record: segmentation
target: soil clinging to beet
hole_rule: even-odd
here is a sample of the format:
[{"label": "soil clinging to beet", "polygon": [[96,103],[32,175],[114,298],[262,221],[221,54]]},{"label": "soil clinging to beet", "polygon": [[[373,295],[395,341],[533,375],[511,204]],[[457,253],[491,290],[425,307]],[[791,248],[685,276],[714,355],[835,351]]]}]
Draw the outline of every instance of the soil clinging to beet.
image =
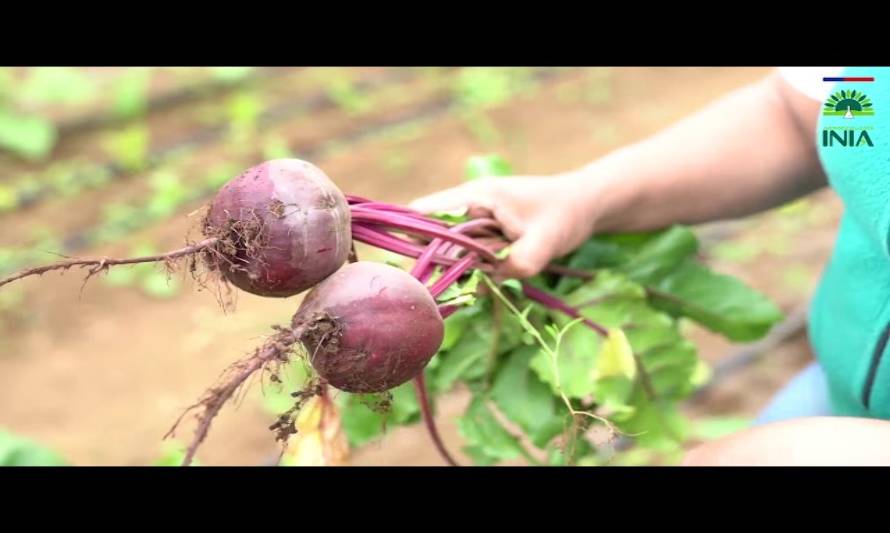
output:
[{"label": "soil clinging to beet", "polygon": [[355,393],[375,393],[392,389],[418,376],[438,350],[444,336],[444,326],[435,302],[427,289],[418,281],[402,270],[385,264],[359,261],[347,265],[321,283],[306,296],[294,319],[294,326],[303,325],[304,332],[301,338],[311,363],[319,376],[338,389]]},{"label": "soil clinging to beet", "polygon": [[320,169],[305,161],[294,159],[280,159],[265,162],[246,171],[225,185],[213,200],[205,220],[205,235],[220,237],[224,243],[219,247],[224,259],[218,262],[218,267],[225,278],[238,288],[260,296],[287,297],[307,290],[334,272],[347,261],[351,245],[350,212],[346,197]]}]

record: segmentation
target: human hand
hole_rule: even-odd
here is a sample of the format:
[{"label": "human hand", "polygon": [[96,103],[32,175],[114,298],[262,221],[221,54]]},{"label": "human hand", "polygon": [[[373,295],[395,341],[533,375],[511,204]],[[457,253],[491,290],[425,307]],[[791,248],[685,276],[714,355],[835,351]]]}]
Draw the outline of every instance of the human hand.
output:
[{"label": "human hand", "polygon": [[506,237],[513,242],[508,256],[497,272],[499,277],[520,279],[532,276],[543,270],[550,261],[574,250],[592,233],[596,210],[589,200],[591,184],[584,185],[580,174],[568,173],[552,176],[487,177],[476,180],[414,200],[410,207],[425,213],[466,208],[471,218],[490,217],[499,222]]}]

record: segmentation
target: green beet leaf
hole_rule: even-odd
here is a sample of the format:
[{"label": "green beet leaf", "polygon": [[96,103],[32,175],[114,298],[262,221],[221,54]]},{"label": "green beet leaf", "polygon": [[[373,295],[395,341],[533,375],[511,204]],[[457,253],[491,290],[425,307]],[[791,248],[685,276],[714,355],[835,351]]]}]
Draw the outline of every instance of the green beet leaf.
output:
[{"label": "green beet leaf", "polygon": [[676,315],[686,316],[712,331],[722,334],[730,340],[738,342],[753,341],[765,335],[769,329],[783,318],[783,313],[773,302],[738,279],[713,272],[706,267],[688,259],[677,268],[650,287],[650,298],[654,306]]},{"label": "green beet leaf", "polygon": [[[420,415],[420,408],[417,400],[413,382],[408,382],[390,391],[391,399],[386,394],[378,395],[362,395],[343,393],[339,395],[338,402],[342,408],[341,415],[341,423],[351,446],[359,446],[380,437],[389,425],[406,425],[418,422]],[[381,408],[381,402],[388,398],[390,406],[386,409]]]},{"label": "green beet leaf", "polygon": [[529,370],[530,361],[538,350],[532,346],[524,346],[507,355],[496,375],[491,390],[491,398],[500,411],[511,421],[519,425],[526,434],[530,436],[535,446],[542,447],[563,430],[566,409],[556,398],[548,386]]},{"label": "green beet leaf", "polygon": [[460,433],[466,441],[468,448],[465,449],[478,464],[492,464],[496,461],[514,459],[526,454],[517,437],[513,435],[502,426],[481,397],[476,396],[473,400],[464,415],[458,419],[458,428]]}]

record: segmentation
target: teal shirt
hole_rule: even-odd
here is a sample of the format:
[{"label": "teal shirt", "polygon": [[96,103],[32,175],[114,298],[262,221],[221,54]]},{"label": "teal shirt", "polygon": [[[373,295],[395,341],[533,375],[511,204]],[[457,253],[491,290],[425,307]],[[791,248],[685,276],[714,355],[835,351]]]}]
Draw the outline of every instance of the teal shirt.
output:
[{"label": "teal shirt", "polygon": [[[853,119],[821,115],[816,137],[819,155],[832,187],[843,201],[844,209],[833,254],[824,272],[810,311],[810,337],[816,356],[826,373],[834,412],[838,415],[890,419],[890,243],[890,68],[856,68],[846,68],[842,76],[874,77],[876,81],[867,83],[837,82],[832,92],[845,91],[847,98],[854,89],[857,102],[865,94],[872,104],[873,115],[853,113]],[[847,128],[853,130],[853,143],[849,142],[849,132],[837,129],[832,136],[825,128]]]}]

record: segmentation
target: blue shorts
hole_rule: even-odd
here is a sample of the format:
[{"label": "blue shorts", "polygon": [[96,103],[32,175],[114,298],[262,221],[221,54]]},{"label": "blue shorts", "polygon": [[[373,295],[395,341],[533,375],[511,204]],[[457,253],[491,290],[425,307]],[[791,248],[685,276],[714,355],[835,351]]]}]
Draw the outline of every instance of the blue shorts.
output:
[{"label": "blue shorts", "polygon": [[804,370],[798,374],[781,390],[773,398],[770,403],[759,415],[755,421],[756,425],[802,417],[825,416],[832,416],[827,380],[821,366],[817,363],[812,363]]}]

